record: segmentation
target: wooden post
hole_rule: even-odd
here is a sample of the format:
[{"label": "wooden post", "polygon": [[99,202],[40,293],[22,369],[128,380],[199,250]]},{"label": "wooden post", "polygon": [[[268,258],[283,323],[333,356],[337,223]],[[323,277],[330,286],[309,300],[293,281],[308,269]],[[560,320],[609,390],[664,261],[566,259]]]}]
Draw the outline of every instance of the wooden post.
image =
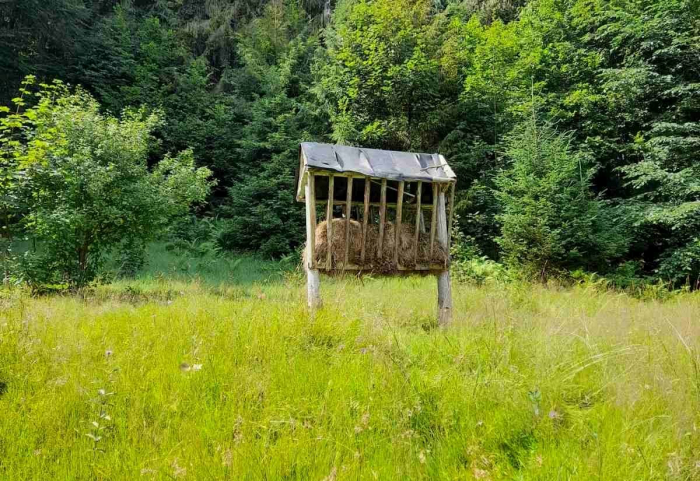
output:
[{"label": "wooden post", "polygon": [[378,253],[377,257],[380,259],[382,258],[383,248],[383,241],[385,224],[386,212],[386,200],[387,180],[382,178],[381,188],[380,207],[379,231],[378,246]]},{"label": "wooden post", "polygon": [[366,253],[366,243],[368,220],[369,214],[370,192],[371,183],[370,182],[370,177],[366,177],[365,180],[364,203],[364,212],[363,217],[362,236],[361,259],[361,266],[364,266],[365,259]]},{"label": "wooden post", "polygon": [[416,212],[414,242],[414,261],[417,265],[418,261],[419,241],[420,227],[422,219],[421,205],[422,195],[422,182],[418,180],[417,187]]},{"label": "wooden post", "polygon": [[430,257],[431,261],[434,251],[434,247],[436,224],[437,217],[438,195],[439,190],[437,183],[433,183],[432,186],[433,202],[432,206],[431,219],[430,242]]},{"label": "wooden post", "polygon": [[452,182],[451,186],[449,202],[449,211],[448,234],[448,246],[451,246],[451,241],[452,229],[454,213],[454,202],[455,196],[456,182]]},{"label": "wooden post", "polygon": [[309,308],[313,310],[321,306],[322,303],[320,295],[320,277],[318,269],[316,269],[315,254],[316,207],[315,206],[315,184],[313,174],[309,173],[309,177],[305,189],[306,220],[307,242],[306,248],[307,260],[305,264],[305,268],[307,276],[307,303]]},{"label": "wooden post", "polygon": [[329,180],[328,201],[326,221],[327,223],[327,241],[328,247],[326,263],[326,268],[329,272],[332,268],[332,246],[333,228],[332,224],[333,218],[334,185],[334,175],[329,175]]},{"label": "wooden post", "polygon": [[438,241],[441,247],[446,251],[447,257],[444,270],[440,271],[437,276],[438,286],[438,326],[445,327],[450,323],[452,318],[452,303],[451,284],[449,272],[449,248],[447,225],[445,193],[439,188],[437,211],[437,231]]},{"label": "wooden post", "polygon": [[353,178],[348,176],[347,181],[346,208],[345,231],[345,243],[344,262],[343,267],[347,266],[348,262],[350,241],[349,243],[350,231],[351,210],[352,200],[352,194]]},{"label": "wooden post", "polygon": [[399,184],[397,201],[396,208],[395,234],[394,245],[394,257],[393,261],[395,266],[398,268],[400,263],[398,262],[399,256],[401,233],[402,209],[402,204],[405,184],[404,181],[400,181]]}]

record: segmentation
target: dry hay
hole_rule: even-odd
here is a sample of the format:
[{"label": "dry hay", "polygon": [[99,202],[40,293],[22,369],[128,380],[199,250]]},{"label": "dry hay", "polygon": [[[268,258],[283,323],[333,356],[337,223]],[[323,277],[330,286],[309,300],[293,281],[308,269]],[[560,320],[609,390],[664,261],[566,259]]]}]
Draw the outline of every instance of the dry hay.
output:
[{"label": "dry hay", "polygon": [[[383,273],[390,273],[398,270],[394,263],[395,225],[389,221],[385,223],[381,259],[378,255],[379,226],[375,224],[368,224],[367,229],[367,235],[365,261],[362,266],[361,260],[362,238],[362,224],[354,220],[350,220],[348,264],[352,265],[361,266],[364,270]],[[402,224],[399,239],[399,264],[406,269],[414,268],[416,264],[423,265],[432,264],[446,265],[447,259],[446,251],[435,238],[433,257],[429,255],[430,247],[430,233],[420,233],[419,238],[417,264],[415,257],[415,225]],[[346,219],[333,219],[331,261],[332,269],[343,270],[345,257],[345,239]],[[317,265],[322,268],[326,266],[328,250],[327,221],[318,224],[315,234],[315,256]]]}]

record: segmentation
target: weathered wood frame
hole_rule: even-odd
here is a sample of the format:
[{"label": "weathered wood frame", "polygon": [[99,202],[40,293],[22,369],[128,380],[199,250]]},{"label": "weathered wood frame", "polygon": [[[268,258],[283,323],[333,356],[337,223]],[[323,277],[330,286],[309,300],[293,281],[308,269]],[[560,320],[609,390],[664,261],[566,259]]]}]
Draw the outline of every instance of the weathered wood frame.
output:
[{"label": "weathered wood frame", "polygon": [[[370,206],[379,206],[379,223],[378,256],[382,257],[387,208],[394,208],[396,212],[396,222],[393,261],[398,271],[434,273],[438,281],[438,322],[441,327],[450,323],[452,308],[451,283],[449,273],[449,264],[450,233],[452,229],[456,181],[452,173],[452,180],[445,182],[431,182],[433,202],[427,206],[422,203],[422,186],[427,181],[398,181],[397,203],[387,203],[386,198],[387,189],[393,189],[384,177],[380,179],[351,173],[343,173],[304,168],[299,182],[298,200],[302,200],[302,188],[306,209],[307,240],[305,268],[307,275],[307,295],[309,308],[315,309],[321,306],[320,287],[320,271],[334,272],[332,254],[333,220],[333,209],[335,205],[345,206],[345,250],[341,271],[363,271],[363,265],[354,265],[349,263],[349,242],[351,211],[352,206],[363,206],[361,264],[365,264],[366,244]],[[415,209],[416,213],[413,252],[414,258],[417,263],[422,214],[426,210],[431,210],[430,235],[430,252],[432,257],[436,240],[449,254],[445,264],[425,264],[408,267],[401,266],[399,262],[399,238],[404,208]],[[328,176],[328,199],[326,203],[326,209],[328,253],[324,263],[317,263],[315,257],[315,233],[317,222],[315,187],[315,177]],[[365,179],[364,202],[352,202],[353,179]],[[347,191],[345,200],[334,199],[335,177],[347,178]],[[406,182],[417,184],[416,200],[415,204],[405,205],[403,199],[405,195],[414,195],[405,193]],[[370,203],[370,191],[371,183],[381,184],[380,203]],[[450,169],[441,155],[442,168]]]}]

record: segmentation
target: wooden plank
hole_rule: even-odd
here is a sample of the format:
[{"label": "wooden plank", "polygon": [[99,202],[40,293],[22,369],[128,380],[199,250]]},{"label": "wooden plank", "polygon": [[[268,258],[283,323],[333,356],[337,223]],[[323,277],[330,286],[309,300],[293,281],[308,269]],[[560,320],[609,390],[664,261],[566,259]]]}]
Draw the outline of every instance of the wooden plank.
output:
[{"label": "wooden plank", "polygon": [[315,263],[315,239],[316,217],[314,179],[314,175],[309,175],[305,188],[306,221],[307,245],[307,261],[305,264],[305,268],[307,276],[307,304],[311,311],[322,305],[320,294],[320,277],[318,269],[314,269]]},{"label": "wooden plank", "polygon": [[[415,208],[415,204],[404,203],[403,206],[404,210],[412,210]],[[346,200],[336,200],[333,205],[339,205],[345,207],[347,203]],[[364,201],[351,201],[352,206],[364,206]],[[369,205],[373,207],[380,207],[382,203],[378,202],[369,202]],[[396,203],[386,203],[387,208],[396,207]],[[429,205],[427,206],[423,205],[421,209],[429,209],[432,207]],[[407,193],[404,192],[404,198],[406,197]]]},{"label": "wooden plank", "polygon": [[327,239],[328,249],[326,263],[326,268],[331,271],[332,267],[332,255],[333,217],[334,183],[334,176],[331,175],[329,178],[329,184],[328,197],[326,221],[327,225]]},{"label": "wooden plank", "polygon": [[[391,186],[387,186],[388,191],[389,190],[392,190],[398,192],[398,189]],[[412,194],[404,192],[404,196],[412,197],[416,197]],[[380,182],[375,180],[372,180],[372,182],[378,185],[380,184]],[[386,179],[381,179],[384,180]]]},{"label": "wooden plank", "polygon": [[[420,265],[407,267],[405,266],[399,266],[396,270],[401,272],[424,271],[431,271],[437,274],[445,270],[443,264],[422,264]],[[359,271],[372,272],[364,266],[349,263],[343,270],[348,271]],[[322,266],[318,269],[323,272],[330,272]]]},{"label": "wooden plank", "polygon": [[300,151],[299,168],[299,176],[296,197],[298,202],[302,202],[302,195],[305,191],[305,187],[306,185],[304,181],[306,177],[311,175],[308,171],[306,167],[306,157],[303,151]]},{"label": "wooden plank", "polygon": [[346,209],[345,210],[346,215],[345,224],[345,244],[344,261],[343,265],[347,265],[349,256],[350,236],[350,227],[352,200],[352,194],[353,178],[349,177],[347,180]]},{"label": "wooden plank", "polygon": [[443,271],[438,274],[438,325],[443,328],[450,323],[452,318],[452,301],[451,284],[449,272],[449,260],[448,241],[447,221],[445,199],[445,193],[440,191],[438,196],[437,217],[437,229],[438,241],[443,249],[448,253]]},{"label": "wooden plank", "polygon": [[416,211],[414,242],[414,261],[417,265],[418,259],[419,243],[420,227],[422,219],[421,205],[422,197],[422,183],[420,180],[417,184]]},{"label": "wooden plank", "polygon": [[[367,176],[365,174],[350,172],[344,172],[332,171],[313,167],[306,169],[318,176],[352,177],[356,179],[363,179]],[[449,184],[455,180],[448,178],[436,178],[429,181],[424,179],[406,179],[406,181],[416,181],[421,180],[425,182],[429,182],[443,184]],[[385,179],[382,177],[370,177],[373,183],[380,185],[381,180]],[[396,191],[396,188],[388,186],[388,189]],[[406,196],[413,196],[413,194],[405,193]],[[436,166],[442,168],[444,166]]]},{"label": "wooden plank", "polygon": [[436,215],[437,211],[438,197],[438,185],[433,183],[432,186],[433,202],[432,207],[431,218],[430,241],[430,258],[432,258],[434,251],[434,246],[437,216]]},{"label": "wooden plank", "polygon": [[451,179],[456,179],[456,175],[452,169],[448,164],[444,156],[443,155],[439,155],[440,164],[442,165],[443,169],[448,177]]},{"label": "wooden plank", "polygon": [[387,180],[383,179],[381,184],[380,211],[379,231],[378,246],[378,258],[381,259],[383,250],[383,241],[385,225],[386,211],[386,200]]},{"label": "wooden plank", "polygon": [[370,178],[366,176],[365,180],[364,203],[363,223],[362,230],[362,236],[361,259],[361,264],[364,265],[366,254],[366,242],[368,223],[370,205],[370,191],[371,185]]},{"label": "wooden plank", "polygon": [[448,234],[448,250],[451,245],[451,239],[453,222],[454,208],[455,192],[456,186],[456,182],[452,184],[450,189],[449,206],[449,211]]},{"label": "wooden plank", "polygon": [[309,174],[305,194],[306,199],[307,217],[307,244],[309,247],[308,256],[308,267],[314,270],[316,266],[315,251],[315,242],[316,222],[315,185],[314,174]]},{"label": "wooden plank", "polygon": [[395,228],[394,251],[394,260],[393,258],[394,265],[399,266],[398,258],[399,260],[400,239],[402,216],[402,211],[403,197],[405,185],[405,181],[400,181],[399,184],[397,201],[396,214]]}]

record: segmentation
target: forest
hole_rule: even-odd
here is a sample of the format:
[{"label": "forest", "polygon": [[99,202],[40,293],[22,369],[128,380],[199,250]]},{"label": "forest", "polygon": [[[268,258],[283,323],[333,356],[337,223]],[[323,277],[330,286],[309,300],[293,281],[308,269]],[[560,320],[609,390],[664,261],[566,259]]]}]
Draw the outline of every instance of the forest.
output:
[{"label": "forest", "polygon": [[[300,141],[314,141],[445,155],[458,176],[454,262],[498,266],[533,280],[599,275],[622,287],[641,281],[696,288],[700,272],[700,1],[687,0],[13,0],[0,3],[0,191],[5,274],[19,272],[27,279],[51,284],[56,272],[78,284],[96,278],[102,252],[118,250],[126,265],[142,265],[146,243],[164,232],[186,238],[196,235],[221,251],[256,253],[268,259],[297,255],[304,240],[303,206],[294,200],[294,177]],[[42,255],[17,260],[10,253],[13,237],[43,242]]]}]

